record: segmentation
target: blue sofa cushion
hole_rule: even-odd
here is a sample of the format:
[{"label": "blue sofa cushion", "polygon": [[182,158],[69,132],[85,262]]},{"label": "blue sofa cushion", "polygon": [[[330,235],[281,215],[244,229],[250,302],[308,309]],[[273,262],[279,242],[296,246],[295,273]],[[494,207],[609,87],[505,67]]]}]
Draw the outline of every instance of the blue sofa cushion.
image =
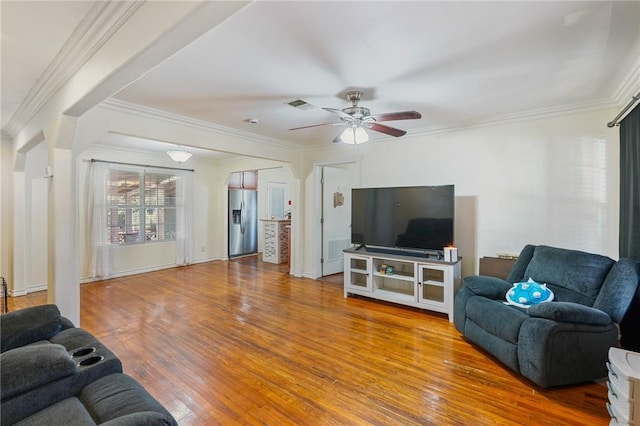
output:
[{"label": "blue sofa cushion", "polygon": [[97,425],[84,407],[77,398],[67,398],[40,411],[18,422],[15,426],[50,426],[54,423],[59,425],[88,426],[92,426]]},{"label": "blue sofa cushion", "polygon": [[517,344],[521,325],[529,316],[524,309],[509,305],[504,304],[502,298],[499,300],[492,300],[485,297],[477,296],[469,299],[466,306],[467,318],[492,335],[511,343]]},{"label": "blue sofa cushion", "polygon": [[515,283],[520,282],[529,278],[525,276],[525,272],[527,267],[530,262],[536,247],[537,246],[528,244],[521,251],[507,278],[507,282],[511,283]]},{"label": "blue sofa cushion", "polygon": [[46,344],[21,347],[4,352],[0,356],[0,360],[2,364],[1,373],[2,386],[0,388],[1,397],[2,401],[24,393],[72,375],[76,372],[76,366],[64,347],[59,345]]},{"label": "blue sofa cushion", "polygon": [[[607,275],[616,261],[605,256],[578,251],[545,246],[537,246],[530,262],[525,271],[525,277],[534,279],[535,281],[547,283],[553,290],[558,301],[572,302],[592,306]],[[566,289],[567,292],[557,291],[553,286]]]},{"label": "blue sofa cushion", "polygon": [[27,308],[3,314],[0,321],[0,352],[3,352],[39,341],[46,340],[58,333],[62,328],[62,322],[60,312],[57,306],[53,305],[45,305]]},{"label": "blue sofa cushion", "polygon": [[594,325],[607,325],[612,322],[611,318],[604,312],[594,308],[570,302],[552,302],[531,306],[528,313],[531,317],[544,318],[559,322],[564,322]]}]

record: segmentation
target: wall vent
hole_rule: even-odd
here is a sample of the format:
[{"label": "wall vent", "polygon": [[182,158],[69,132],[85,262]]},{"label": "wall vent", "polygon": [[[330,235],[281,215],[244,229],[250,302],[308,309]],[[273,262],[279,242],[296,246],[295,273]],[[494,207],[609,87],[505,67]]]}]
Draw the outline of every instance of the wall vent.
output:
[{"label": "wall vent", "polygon": [[303,110],[312,110],[317,108],[313,105],[301,99],[296,99],[291,101],[287,102],[287,104],[295,108]]},{"label": "wall vent", "polygon": [[327,260],[332,261],[330,260],[335,260],[342,259],[343,255],[343,250],[351,246],[350,237],[345,239],[334,239],[328,241]]}]

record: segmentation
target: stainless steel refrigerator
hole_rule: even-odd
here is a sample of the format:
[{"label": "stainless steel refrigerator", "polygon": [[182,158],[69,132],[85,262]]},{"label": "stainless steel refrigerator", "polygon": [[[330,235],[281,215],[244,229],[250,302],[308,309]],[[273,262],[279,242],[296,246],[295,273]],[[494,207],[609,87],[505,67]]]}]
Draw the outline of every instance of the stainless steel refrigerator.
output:
[{"label": "stainless steel refrigerator", "polygon": [[257,253],[257,239],[258,225],[257,202],[257,191],[245,189],[230,189],[228,192],[229,214],[228,247],[230,257]]}]

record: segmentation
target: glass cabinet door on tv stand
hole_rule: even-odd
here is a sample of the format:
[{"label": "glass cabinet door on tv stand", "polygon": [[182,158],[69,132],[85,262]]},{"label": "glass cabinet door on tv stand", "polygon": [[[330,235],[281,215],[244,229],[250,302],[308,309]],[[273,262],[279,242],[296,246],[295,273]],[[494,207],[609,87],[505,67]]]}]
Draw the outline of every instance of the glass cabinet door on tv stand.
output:
[{"label": "glass cabinet door on tv stand", "polygon": [[344,294],[346,298],[349,291],[355,294],[361,294],[366,295],[371,292],[371,259],[372,258],[354,255],[346,255],[344,261],[345,268],[344,269]]},{"label": "glass cabinet door on tv stand", "polygon": [[432,264],[418,264],[418,302],[435,308],[446,309],[447,304],[452,296],[450,293],[451,288],[446,285],[450,280],[448,276],[450,272],[450,268]]}]

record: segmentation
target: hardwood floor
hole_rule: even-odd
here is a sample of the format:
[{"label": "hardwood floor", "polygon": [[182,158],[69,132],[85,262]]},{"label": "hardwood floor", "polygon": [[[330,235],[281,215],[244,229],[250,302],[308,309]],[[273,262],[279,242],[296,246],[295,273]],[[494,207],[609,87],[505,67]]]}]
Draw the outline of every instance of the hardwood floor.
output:
[{"label": "hardwood floor", "polygon": [[[289,277],[288,267],[261,263],[255,256],[224,262],[212,262],[81,285],[81,326],[94,334],[121,358],[126,372],[138,380],[174,415],[181,425],[253,424],[270,425],[466,425],[505,424],[568,425],[608,425],[606,408],[607,390],[602,382],[545,391],[509,371],[494,359],[464,340],[444,315],[354,297],[344,298],[341,283]],[[46,303],[45,293],[10,299],[10,309]]]}]

